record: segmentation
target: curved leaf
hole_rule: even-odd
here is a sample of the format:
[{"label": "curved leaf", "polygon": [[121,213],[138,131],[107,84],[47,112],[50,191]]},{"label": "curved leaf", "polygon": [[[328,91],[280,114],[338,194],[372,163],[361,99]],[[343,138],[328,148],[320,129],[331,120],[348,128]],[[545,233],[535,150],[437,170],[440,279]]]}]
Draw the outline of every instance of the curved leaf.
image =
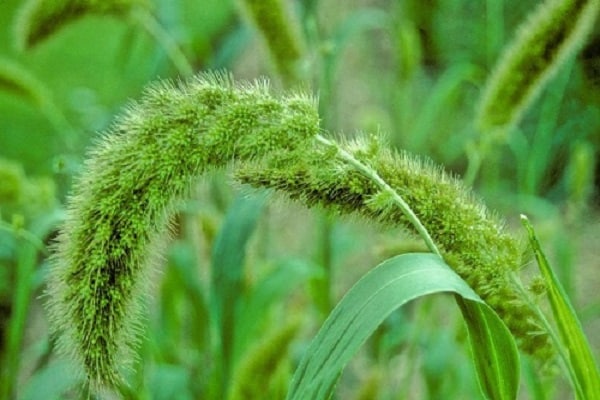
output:
[{"label": "curved leaf", "polygon": [[442,259],[432,254],[414,253],[397,256],[387,260],[365,275],[346,295],[331,313],[312,343],[294,375],[288,399],[328,399],[343,369],[360,347],[375,330],[394,310],[410,301],[425,295],[443,292],[452,292],[456,294],[469,330],[476,367],[484,396],[493,399],[515,399],[518,390],[519,378],[519,358],[513,338],[499,318]]}]

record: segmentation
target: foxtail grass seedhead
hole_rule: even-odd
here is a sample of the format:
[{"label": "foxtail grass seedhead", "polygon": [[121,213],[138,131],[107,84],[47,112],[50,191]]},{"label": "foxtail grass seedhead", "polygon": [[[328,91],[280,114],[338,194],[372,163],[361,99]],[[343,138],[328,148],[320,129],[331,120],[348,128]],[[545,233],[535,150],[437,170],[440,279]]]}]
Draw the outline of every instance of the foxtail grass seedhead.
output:
[{"label": "foxtail grass seedhead", "polygon": [[15,24],[15,34],[18,48],[25,49],[33,47],[67,24],[87,15],[111,15],[119,17],[125,16],[132,10],[139,7],[148,7],[148,0],[27,0],[21,8]]},{"label": "foxtail grass seedhead", "polygon": [[130,105],[126,113],[120,117],[89,153],[84,172],[77,180],[68,203],[66,220],[54,247],[47,292],[49,297],[48,306],[53,329],[58,337],[59,348],[72,355],[94,391],[114,387],[123,382],[122,374],[130,363],[132,350],[137,340],[141,299],[144,294],[149,269],[157,259],[175,206],[187,193],[199,176],[209,168],[222,167],[235,160],[248,160],[266,153],[288,152],[300,145],[318,132],[319,124],[315,101],[303,95],[276,98],[272,96],[266,83],[236,84],[226,75],[202,75],[184,83],[158,83],[146,90],[139,102]]},{"label": "foxtail grass seedhead", "polygon": [[545,0],[519,29],[518,34],[499,61],[490,77],[480,102],[477,123],[480,129],[485,132],[497,129],[501,130],[516,124],[530,104],[546,83],[567,60],[571,56],[580,49],[587,36],[594,26],[600,9],[600,0]]},{"label": "foxtail grass seedhead", "polygon": [[258,32],[262,35],[271,55],[272,61],[279,75],[285,84],[291,84],[297,81],[299,74],[300,63],[303,51],[303,45],[293,21],[289,16],[283,0],[240,0],[240,4],[247,18],[255,25]]},{"label": "foxtail grass seedhead", "polygon": [[[503,222],[488,210],[460,182],[429,162],[424,162],[405,153],[396,153],[379,144],[375,137],[346,144],[341,148],[374,171],[396,191],[412,209],[440,249],[444,259],[500,316],[520,343],[523,350],[547,361],[553,352],[547,334],[542,332],[535,314],[512,283],[509,275],[519,269],[521,260],[520,242],[505,231]],[[402,226],[415,233],[413,226],[388,193],[382,191],[371,179],[339,159],[336,148],[328,147],[302,151],[304,155],[290,153],[273,156],[268,161],[245,164],[235,172],[241,183],[277,189],[309,206],[321,206],[338,214],[355,213],[386,225]]]}]

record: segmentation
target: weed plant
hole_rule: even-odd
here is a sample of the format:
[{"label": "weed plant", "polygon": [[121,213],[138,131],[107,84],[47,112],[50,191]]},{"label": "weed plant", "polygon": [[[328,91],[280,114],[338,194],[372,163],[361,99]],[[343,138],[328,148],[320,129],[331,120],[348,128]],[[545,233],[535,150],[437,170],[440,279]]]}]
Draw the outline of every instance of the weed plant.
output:
[{"label": "weed plant", "polygon": [[433,5],[416,0],[375,2],[253,0],[192,2],[121,0],[9,0],[0,5],[0,106],[3,119],[0,147],[0,399],[122,398],[127,399],[239,399],[600,398],[597,285],[598,187],[597,160],[600,138],[598,0],[488,1],[442,0]]}]

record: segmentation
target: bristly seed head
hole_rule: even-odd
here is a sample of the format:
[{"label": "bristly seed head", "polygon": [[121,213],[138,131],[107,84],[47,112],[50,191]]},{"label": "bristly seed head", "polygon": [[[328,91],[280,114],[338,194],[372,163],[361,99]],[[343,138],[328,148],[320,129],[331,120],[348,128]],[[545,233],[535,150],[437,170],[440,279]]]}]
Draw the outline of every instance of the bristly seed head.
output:
[{"label": "bristly seed head", "polygon": [[480,102],[477,120],[480,129],[484,132],[504,129],[518,123],[524,112],[546,83],[568,59],[572,55],[580,49],[589,33],[592,29],[600,11],[600,0],[545,0],[520,28],[518,34],[498,62],[492,75],[487,84]]},{"label": "bristly seed head", "polygon": [[[343,145],[342,149],[379,174],[409,205],[439,247],[445,260],[500,316],[512,332],[524,351],[533,354],[542,361],[548,361],[554,353],[547,333],[543,333],[536,315],[509,278],[520,267],[521,253],[520,241],[506,232],[502,221],[488,210],[474,195],[457,180],[429,162],[424,162],[406,153],[396,153],[373,141],[379,141],[375,136]],[[307,205],[324,207],[336,214],[357,214],[386,225],[404,227],[416,233],[412,225],[387,192],[383,192],[373,181],[332,154],[331,149],[315,147],[310,151],[300,149],[289,153],[275,155],[265,160],[244,164],[235,171],[237,179],[246,184],[277,189],[293,199],[299,200]]]},{"label": "bristly seed head", "polygon": [[54,248],[47,291],[51,322],[62,350],[71,354],[77,362],[94,391],[115,387],[122,383],[122,374],[130,363],[132,350],[138,338],[136,330],[140,315],[140,306],[149,269],[157,260],[174,206],[189,190],[198,177],[209,168],[225,166],[233,160],[248,160],[266,153],[287,152],[299,146],[320,130],[315,100],[300,94],[279,98],[272,97],[266,83],[235,84],[228,75],[202,75],[184,83],[158,83],[146,90],[139,102],[130,105],[127,111],[98,142],[89,154],[84,173],[78,178],[68,203],[66,220]]}]

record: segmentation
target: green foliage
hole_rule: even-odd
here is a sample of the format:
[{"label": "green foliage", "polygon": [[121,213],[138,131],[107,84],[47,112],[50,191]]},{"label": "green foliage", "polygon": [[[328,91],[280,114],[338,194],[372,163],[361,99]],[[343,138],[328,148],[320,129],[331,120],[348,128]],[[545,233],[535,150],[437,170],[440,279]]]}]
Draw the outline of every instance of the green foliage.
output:
[{"label": "green foliage", "polygon": [[4,219],[9,220],[18,215],[23,217],[29,222],[31,219],[48,212],[56,206],[56,189],[53,181],[47,177],[28,177],[20,164],[16,162],[7,160],[0,158],[0,181],[2,184],[0,187],[0,216]]},{"label": "green foliage", "polygon": [[[7,250],[14,252],[14,260],[7,259],[5,254],[0,258],[5,286],[0,286],[0,304],[4,313],[8,313],[11,318],[7,318],[0,326],[3,341],[1,342],[3,353],[0,380],[0,398],[9,398],[17,383],[17,376],[21,363],[21,346],[23,345],[27,322],[28,310],[32,302],[32,296],[39,284],[40,278],[36,271],[38,254],[45,251],[44,245],[42,241],[62,220],[62,214],[47,208],[25,208],[20,208],[12,216],[12,226],[0,219],[0,236],[3,240],[1,249],[3,253]],[[15,242],[10,241],[4,242],[6,230]],[[4,208],[4,204],[0,203],[0,210]],[[12,299],[8,303],[7,298]]]},{"label": "green foliage", "polygon": [[[266,336],[259,341],[248,351],[246,356],[240,362],[238,368],[234,375],[228,398],[230,400],[237,400],[267,398],[280,398],[281,392],[277,386],[278,373],[286,366],[286,353],[298,329],[298,322],[292,322],[275,325],[275,332]],[[284,387],[283,394],[288,389]],[[260,380],[255,379],[260,376]]]},{"label": "green foliage", "polygon": [[47,95],[41,83],[36,80],[33,76],[25,71],[23,67],[17,65],[7,60],[0,60],[0,91],[6,92],[14,94],[16,98],[21,98],[31,103],[35,106],[42,107],[46,101]]},{"label": "green foliage", "polygon": [[[211,293],[213,316],[217,329],[220,347],[220,356],[224,386],[226,386],[233,362],[235,339],[240,329],[237,325],[236,313],[239,309],[244,289],[244,275],[245,249],[252,233],[254,233],[256,225],[263,209],[264,201],[263,197],[249,198],[238,198],[231,206],[213,246],[211,276]],[[225,392],[225,388],[220,391]]]},{"label": "green foliage", "polygon": [[342,370],[357,350],[392,311],[412,300],[430,294],[444,292],[453,292],[461,297],[460,304],[469,309],[467,321],[471,335],[471,340],[479,344],[474,346],[476,363],[483,372],[479,377],[485,377],[481,382],[484,395],[491,399],[513,399],[517,395],[519,359],[513,339],[495,313],[436,255],[413,253],[408,253],[388,260],[373,269],[352,288],[333,311],[313,341],[295,373],[287,399],[329,399]]},{"label": "green foliage", "polygon": [[21,201],[23,195],[25,178],[23,169],[17,164],[8,162],[4,160],[1,160],[0,167],[0,179],[3,183],[0,194],[0,201],[2,205],[6,204],[17,203]]},{"label": "green foliage", "polygon": [[578,209],[585,208],[593,191],[593,172],[596,166],[596,161],[594,155],[594,148],[588,143],[579,142],[574,145],[570,155],[565,184],[569,199],[573,208]]},{"label": "green foliage", "polygon": [[600,371],[591,352],[590,347],[581,327],[581,324],[565,292],[550,266],[537,238],[534,230],[527,218],[522,215],[521,220],[528,233],[530,242],[545,283],[547,287],[547,293],[554,317],[556,321],[562,344],[567,350],[569,356],[563,356],[578,399],[588,399],[595,398],[600,392]]},{"label": "green foliage", "polygon": [[[521,20],[539,0],[457,0],[384,2],[266,1],[237,1],[238,18],[233,0],[5,1],[0,4],[0,198],[0,399],[97,397],[112,389],[114,397],[134,400],[165,399],[286,398],[294,365],[306,354],[311,338],[341,296],[373,265],[404,252],[427,251],[443,256],[444,272],[412,280],[408,290],[388,292],[387,280],[355,301],[368,303],[385,292],[397,300],[450,274],[460,287],[471,287],[487,305],[455,297],[460,307],[453,307],[446,294],[408,303],[382,321],[383,309],[337,308],[334,315],[361,315],[350,324],[362,333],[334,372],[317,366],[314,375],[336,381],[333,398],[514,398],[519,381],[513,346],[502,352],[493,339],[504,340],[507,324],[522,354],[521,397],[544,399],[568,397],[569,383],[575,396],[593,398],[597,389],[597,336],[582,337],[581,328],[593,333],[598,319],[595,264],[600,104],[594,72],[598,40],[598,1],[550,0],[525,23]],[[514,210],[531,214],[557,275],[548,283],[524,270],[541,251],[525,249],[526,241],[512,232]],[[274,189],[305,204],[326,209],[316,214],[285,202],[272,206],[246,186],[231,193],[223,168],[230,166],[239,181]],[[270,80],[319,95],[319,103],[304,94],[272,92],[264,82],[240,85],[221,73],[190,78],[195,70],[228,69],[247,80],[265,74]],[[494,92],[504,62],[518,68],[508,72],[516,84]],[[507,226],[469,187],[510,218]],[[80,355],[73,359],[53,357],[54,350]],[[514,30],[520,31],[506,51],[501,48]],[[501,60],[490,80],[485,76],[499,55]],[[483,106],[495,94],[501,109]],[[511,135],[481,134],[510,127]],[[42,305],[50,303],[50,328]],[[380,130],[390,135],[390,142],[378,139]],[[340,132],[333,141],[323,131]],[[147,87],[148,82],[179,75]],[[377,134],[353,135],[357,129]],[[125,110],[109,125],[117,109]],[[454,174],[466,174],[465,185]],[[263,41],[254,41],[252,27]],[[559,19],[571,8],[579,10]]]}]

